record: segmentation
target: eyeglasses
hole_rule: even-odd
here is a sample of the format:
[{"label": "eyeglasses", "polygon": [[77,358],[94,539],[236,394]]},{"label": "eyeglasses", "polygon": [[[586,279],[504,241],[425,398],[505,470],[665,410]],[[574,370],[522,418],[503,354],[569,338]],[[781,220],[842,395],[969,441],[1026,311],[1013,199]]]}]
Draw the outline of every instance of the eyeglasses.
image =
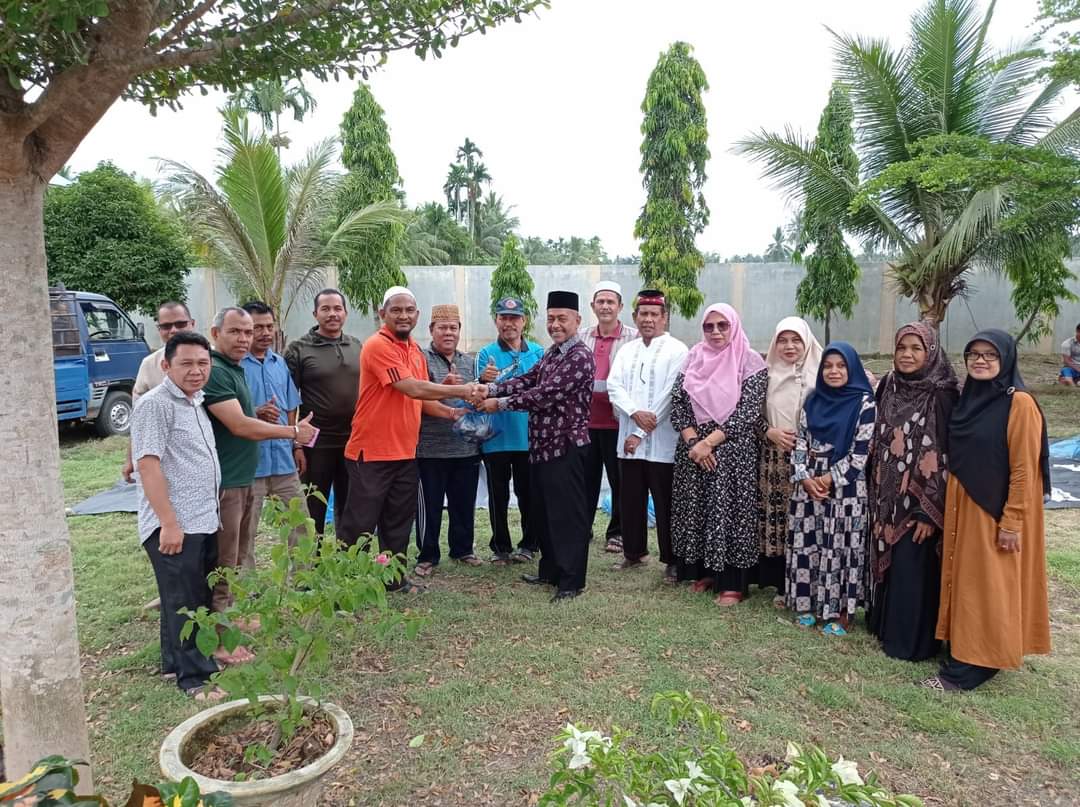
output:
[{"label": "eyeglasses", "polygon": [[163,323],[159,322],[156,327],[161,331],[178,330],[183,330],[187,328],[191,321],[189,320],[180,320],[176,321]]},{"label": "eyeglasses", "polygon": [[977,360],[982,360],[989,364],[998,362],[1000,360],[1000,356],[997,352],[991,351],[985,352],[973,351],[969,351],[964,354],[965,362],[972,363]]},{"label": "eyeglasses", "polygon": [[725,332],[731,329],[731,323],[724,321],[709,323],[703,323],[702,326],[703,331],[707,333],[718,332]]}]

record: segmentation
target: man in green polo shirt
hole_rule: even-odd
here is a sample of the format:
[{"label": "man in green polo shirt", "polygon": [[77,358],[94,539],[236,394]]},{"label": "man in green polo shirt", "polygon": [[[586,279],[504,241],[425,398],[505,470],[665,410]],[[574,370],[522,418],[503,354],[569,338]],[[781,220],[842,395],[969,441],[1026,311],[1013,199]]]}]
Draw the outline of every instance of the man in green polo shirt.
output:
[{"label": "man in green polo shirt", "polygon": [[[254,332],[253,319],[242,308],[228,307],[217,313],[211,328],[212,352],[212,368],[209,380],[204,390],[204,404],[211,418],[221,472],[219,506],[221,526],[217,534],[219,566],[238,566],[248,550],[250,524],[254,508],[253,483],[259,456],[258,441],[269,439],[293,439],[301,445],[310,442],[314,434],[310,414],[294,426],[268,423],[257,418],[241,361],[249,352]],[[213,592],[213,607],[220,612],[231,602],[227,584],[218,583]],[[238,647],[234,659],[220,659],[228,663],[251,659],[248,651]]]}]

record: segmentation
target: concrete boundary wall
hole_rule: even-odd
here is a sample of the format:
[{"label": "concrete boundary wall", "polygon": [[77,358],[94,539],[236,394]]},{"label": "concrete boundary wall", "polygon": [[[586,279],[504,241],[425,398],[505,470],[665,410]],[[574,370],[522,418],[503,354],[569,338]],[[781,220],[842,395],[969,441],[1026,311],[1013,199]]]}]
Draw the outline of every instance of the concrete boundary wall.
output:
[{"label": "concrete boundary wall", "polygon": [[[699,284],[707,303],[728,302],[740,312],[747,333],[755,349],[766,350],[777,321],[794,312],[795,290],[805,271],[801,265],[768,263],[762,264],[708,264],[702,271]],[[422,311],[416,336],[425,342],[429,312],[434,304],[458,303],[463,317],[462,350],[475,351],[495,338],[489,313],[491,266],[431,266],[403,268]],[[884,264],[862,264],[858,302],[851,320],[833,321],[833,338],[849,341],[862,353],[889,353],[896,327],[918,317],[910,301],[898,299]],[[958,352],[973,333],[982,328],[997,327],[1016,332],[1020,326],[1013,313],[1009,283],[1000,275],[976,269],[969,278],[969,296],[954,301],[941,328],[946,350]],[[586,307],[592,287],[601,279],[620,282],[627,300],[642,286],[637,265],[559,266],[529,266],[541,312],[549,290],[574,290],[582,296],[584,322],[591,325],[595,319]],[[207,332],[215,311],[236,301],[219,271],[197,266],[188,276],[188,301],[200,330]],[[1064,303],[1053,334],[1036,345],[1022,346],[1026,352],[1055,353],[1062,341],[1072,335],[1080,318],[1080,303]],[[313,324],[310,301],[300,300],[294,305],[286,323],[287,336],[294,339]],[[374,317],[351,310],[346,330],[362,339],[375,331]],[[689,345],[699,340],[699,324],[674,315],[670,330]],[[533,327],[533,335],[543,344],[548,342],[542,320]],[[157,346],[157,331],[147,319],[147,340]],[[325,286],[337,285],[336,269],[325,272]],[[822,338],[823,324],[813,321],[814,331]],[[1080,260],[1070,266],[1080,276]],[[1080,283],[1073,283],[1073,291],[1080,295]],[[630,322],[628,305],[622,319]]]}]

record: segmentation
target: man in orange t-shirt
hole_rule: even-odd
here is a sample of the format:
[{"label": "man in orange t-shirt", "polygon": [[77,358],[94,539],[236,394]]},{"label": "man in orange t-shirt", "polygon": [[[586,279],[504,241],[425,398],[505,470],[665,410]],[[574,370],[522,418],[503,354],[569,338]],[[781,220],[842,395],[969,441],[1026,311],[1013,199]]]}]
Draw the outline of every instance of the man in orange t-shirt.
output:
[{"label": "man in orange t-shirt", "polygon": [[[382,327],[364,343],[361,353],[359,394],[345,455],[349,476],[348,498],[338,531],[339,538],[348,545],[378,530],[379,550],[404,557],[407,553],[408,541],[417,506],[418,473],[415,460],[422,413],[454,420],[466,412],[437,402],[445,398],[480,400],[487,394],[485,384],[438,384],[428,381],[428,369],[422,350],[411,337],[420,313],[413,293],[399,286],[388,288],[379,311]],[[404,578],[394,587],[414,591],[418,588]]]}]

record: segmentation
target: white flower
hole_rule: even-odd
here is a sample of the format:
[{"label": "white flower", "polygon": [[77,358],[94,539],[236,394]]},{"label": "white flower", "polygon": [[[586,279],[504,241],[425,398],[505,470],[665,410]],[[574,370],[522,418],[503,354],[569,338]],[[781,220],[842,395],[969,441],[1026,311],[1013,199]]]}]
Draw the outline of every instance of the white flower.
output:
[{"label": "white flower", "polygon": [[801,756],[801,752],[798,746],[788,740],[785,757],[785,763],[792,763]]},{"label": "white flower", "polygon": [[688,778],[682,778],[677,780],[671,779],[664,782],[665,786],[671,793],[678,805],[682,805],[687,795],[693,793],[692,780]]},{"label": "white flower", "polygon": [[701,767],[694,761],[687,761],[687,765],[690,779],[692,781],[704,776],[704,773]]},{"label": "white flower", "polygon": [[773,792],[782,797],[784,807],[805,807],[804,803],[798,796],[799,786],[793,782],[786,780],[778,780],[773,782]]},{"label": "white flower", "polygon": [[571,752],[571,758],[568,764],[569,769],[576,770],[590,765],[592,761],[588,750],[589,742],[599,743],[606,749],[611,748],[611,738],[602,736],[598,731],[581,731],[568,722],[565,729],[572,735],[564,740],[564,748]]},{"label": "white flower", "polygon": [[856,762],[844,760],[842,756],[832,764],[831,769],[841,784],[848,784],[863,785],[864,783],[858,772]]}]

